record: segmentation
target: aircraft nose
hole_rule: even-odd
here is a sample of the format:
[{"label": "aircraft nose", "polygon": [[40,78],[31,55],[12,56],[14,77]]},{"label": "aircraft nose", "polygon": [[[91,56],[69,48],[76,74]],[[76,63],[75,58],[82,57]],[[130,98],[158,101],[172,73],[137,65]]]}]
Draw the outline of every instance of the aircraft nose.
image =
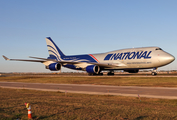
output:
[{"label": "aircraft nose", "polygon": [[162,61],[168,64],[169,63],[173,62],[175,59],[175,57],[169,54],[167,54],[162,57],[161,55],[161,60],[159,61]]},{"label": "aircraft nose", "polygon": [[175,57],[171,55],[168,59],[172,62],[175,60]]}]

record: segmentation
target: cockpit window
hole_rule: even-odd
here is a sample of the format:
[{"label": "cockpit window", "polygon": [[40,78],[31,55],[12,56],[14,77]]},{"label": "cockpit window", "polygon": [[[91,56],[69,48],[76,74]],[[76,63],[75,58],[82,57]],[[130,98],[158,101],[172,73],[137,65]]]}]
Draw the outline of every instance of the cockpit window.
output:
[{"label": "cockpit window", "polygon": [[156,48],[156,50],[163,50],[160,48]]}]

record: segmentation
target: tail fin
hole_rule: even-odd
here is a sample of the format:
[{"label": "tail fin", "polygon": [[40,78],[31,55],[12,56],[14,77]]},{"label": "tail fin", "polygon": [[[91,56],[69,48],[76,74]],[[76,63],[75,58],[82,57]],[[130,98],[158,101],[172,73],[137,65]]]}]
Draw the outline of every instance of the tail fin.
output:
[{"label": "tail fin", "polygon": [[49,58],[47,59],[55,59],[61,61],[62,61],[62,57],[65,56],[63,53],[53,41],[50,37],[46,37],[46,41],[49,54]]}]

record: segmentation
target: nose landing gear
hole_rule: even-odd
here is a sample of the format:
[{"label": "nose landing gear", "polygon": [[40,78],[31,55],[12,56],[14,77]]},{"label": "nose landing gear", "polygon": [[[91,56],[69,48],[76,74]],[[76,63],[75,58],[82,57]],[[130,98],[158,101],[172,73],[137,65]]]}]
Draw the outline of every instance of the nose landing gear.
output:
[{"label": "nose landing gear", "polygon": [[152,72],[151,75],[154,76],[158,74],[156,72]]},{"label": "nose landing gear", "polygon": [[153,76],[157,75],[157,68],[154,68],[151,74]]}]

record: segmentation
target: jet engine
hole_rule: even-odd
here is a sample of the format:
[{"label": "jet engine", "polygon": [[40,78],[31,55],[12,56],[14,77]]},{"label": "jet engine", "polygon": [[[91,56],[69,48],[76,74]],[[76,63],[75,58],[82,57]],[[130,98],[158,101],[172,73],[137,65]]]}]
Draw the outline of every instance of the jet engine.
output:
[{"label": "jet engine", "polygon": [[50,71],[59,71],[61,68],[61,64],[59,63],[51,63],[50,65],[45,68],[52,70]]},{"label": "jet engine", "polygon": [[124,70],[125,72],[134,73],[138,73],[139,71],[139,69],[132,69],[130,70]]},{"label": "jet engine", "polygon": [[89,65],[91,66],[87,66],[86,69],[87,73],[91,73],[98,74],[100,71],[100,67],[95,65]]}]

